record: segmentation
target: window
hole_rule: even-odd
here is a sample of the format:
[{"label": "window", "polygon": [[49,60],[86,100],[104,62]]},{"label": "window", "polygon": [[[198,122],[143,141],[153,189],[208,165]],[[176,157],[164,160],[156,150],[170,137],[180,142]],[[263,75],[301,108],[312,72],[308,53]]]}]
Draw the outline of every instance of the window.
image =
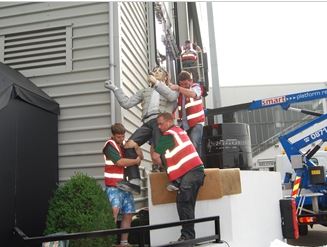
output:
[{"label": "window", "polygon": [[1,61],[14,69],[18,70],[25,75],[37,75],[68,71],[72,69],[71,52],[72,47],[71,44],[72,31],[70,26],[59,26],[61,27],[56,27],[12,33],[4,34],[0,39],[2,47],[0,51],[1,53]]}]

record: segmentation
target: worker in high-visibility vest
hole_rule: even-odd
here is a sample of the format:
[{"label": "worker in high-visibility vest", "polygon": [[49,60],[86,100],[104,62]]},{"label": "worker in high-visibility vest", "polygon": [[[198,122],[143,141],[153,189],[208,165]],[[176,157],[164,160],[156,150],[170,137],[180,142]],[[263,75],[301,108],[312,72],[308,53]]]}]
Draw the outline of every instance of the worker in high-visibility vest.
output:
[{"label": "worker in high-visibility vest", "polygon": [[182,69],[191,73],[195,82],[198,82],[199,78],[198,69],[200,61],[199,60],[199,54],[202,53],[202,49],[197,45],[189,40],[186,40],[181,48],[180,61],[181,61]]},{"label": "worker in high-visibility vest", "polygon": [[[112,208],[113,216],[116,223],[119,212],[122,214],[122,218],[120,228],[129,228],[131,225],[132,217],[135,212],[135,206],[133,194],[130,192],[119,189],[116,184],[124,180],[124,167],[135,166],[133,165],[139,166],[143,155],[141,150],[137,153],[141,153],[141,157],[137,156],[136,158],[130,159],[124,157],[124,150],[122,146],[125,139],[125,133],[126,131],[123,125],[119,123],[116,123],[111,126],[112,137],[106,142],[104,146],[103,151],[105,162],[105,169],[104,176],[105,178],[106,192]],[[121,236],[120,247],[130,246],[128,242],[128,233],[122,233]]]},{"label": "worker in high-visibility vest", "polygon": [[[170,181],[178,181],[179,183],[176,200],[177,209],[180,220],[195,219],[195,210],[196,200],[199,189],[203,184],[205,175],[204,174],[204,166],[194,146],[190,140],[186,132],[182,129],[174,124],[174,118],[172,114],[167,112],[160,114],[157,118],[157,123],[160,130],[163,134],[160,138],[157,146],[153,154],[153,158],[156,162],[158,164],[165,166]],[[181,235],[178,241],[181,241],[195,238],[194,224],[182,225]],[[161,156],[165,162],[162,162]]]},{"label": "worker in high-visibility vest", "polygon": [[190,73],[186,71],[181,71],[178,76],[178,85],[174,84],[170,85],[171,89],[179,92],[178,103],[178,125],[187,132],[200,157],[202,156],[202,144],[203,128],[205,121],[205,116],[203,103],[202,98],[202,90],[199,84],[194,82]]}]

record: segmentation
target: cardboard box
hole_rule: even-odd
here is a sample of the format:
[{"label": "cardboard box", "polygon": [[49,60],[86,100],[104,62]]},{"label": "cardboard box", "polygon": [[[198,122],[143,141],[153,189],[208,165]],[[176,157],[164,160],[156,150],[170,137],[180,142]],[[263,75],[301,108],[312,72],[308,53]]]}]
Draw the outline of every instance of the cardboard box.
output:
[{"label": "cardboard box", "polygon": [[[205,173],[206,177],[205,178],[204,185],[200,188],[197,200],[204,200],[217,199],[222,197],[225,195],[239,194],[241,191],[240,170],[236,168],[234,169],[205,168]],[[158,172],[154,173],[150,173],[149,175],[151,190],[152,205],[172,203],[176,202],[176,192],[171,192],[166,189],[166,187],[169,182],[166,172]]]}]

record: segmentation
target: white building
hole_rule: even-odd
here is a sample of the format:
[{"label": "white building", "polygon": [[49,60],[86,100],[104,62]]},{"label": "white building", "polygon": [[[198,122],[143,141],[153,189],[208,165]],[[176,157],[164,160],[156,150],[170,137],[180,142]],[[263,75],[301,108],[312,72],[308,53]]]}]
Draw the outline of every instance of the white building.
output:
[{"label": "white building", "polygon": [[[165,65],[174,81],[177,69],[177,59],[179,47],[187,38],[202,45],[196,4],[183,2],[0,2],[0,61],[19,71],[60,104],[60,110],[58,136],[59,182],[67,181],[77,170],[103,181],[103,162],[102,148],[110,133],[111,123],[122,122],[128,131],[127,138],[140,126],[141,106],[134,107],[129,110],[122,109],[113,96],[104,86],[104,81],[111,79],[128,95],[132,95],[138,90],[147,86],[147,73],[156,65],[157,51],[165,54]],[[149,145],[144,145],[146,161],[143,166],[149,165]]]}]

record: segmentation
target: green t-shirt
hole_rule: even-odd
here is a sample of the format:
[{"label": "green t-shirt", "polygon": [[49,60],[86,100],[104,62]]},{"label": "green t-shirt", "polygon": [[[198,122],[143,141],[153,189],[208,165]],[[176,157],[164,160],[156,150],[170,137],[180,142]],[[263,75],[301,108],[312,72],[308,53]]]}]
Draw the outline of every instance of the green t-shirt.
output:
[{"label": "green t-shirt", "polygon": [[174,147],[174,139],[172,135],[161,135],[163,136],[160,136],[158,143],[160,143],[156,146],[155,151],[156,152],[162,155],[163,154],[164,154],[167,149],[170,149]]},{"label": "green t-shirt", "polygon": [[[167,149],[170,149],[174,147],[174,137],[171,135],[164,135],[159,138],[159,143],[155,149],[155,152],[159,153],[160,155],[164,154]],[[198,168],[202,170],[204,170],[204,166],[202,165],[201,164]],[[163,158],[163,164],[166,168],[166,162]]]},{"label": "green t-shirt", "polygon": [[103,152],[106,156],[109,159],[114,163],[116,163],[119,159],[120,161],[121,157],[119,153],[112,145],[108,144],[104,149]]}]

